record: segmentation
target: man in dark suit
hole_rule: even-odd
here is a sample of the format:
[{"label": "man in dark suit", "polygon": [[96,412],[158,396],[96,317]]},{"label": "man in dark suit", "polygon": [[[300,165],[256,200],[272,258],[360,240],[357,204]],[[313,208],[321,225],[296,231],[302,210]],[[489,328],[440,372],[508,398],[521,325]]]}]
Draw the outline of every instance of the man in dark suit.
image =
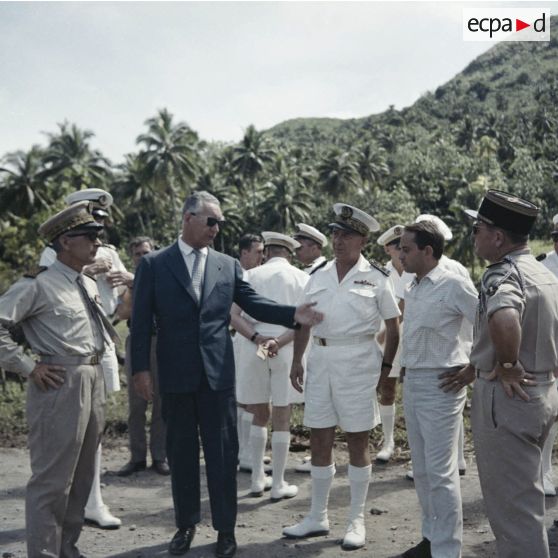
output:
[{"label": "man in dark suit", "polygon": [[139,265],[135,280],[131,345],[132,367],[136,389],[146,399],[151,398],[152,388],[149,372],[150,342],[154,318],[157,330],[157,355],[163,416],[167,427],[167,454],[170,466],[177,532],[169,545],[169,552],[177,556],[188,551],[200,517],[199,435],[203,445],[213,526],[218,532],[216,556],[220,558],[231,558],[236,550],[234,531],[237,509],[236,474],[238,443],[236,427],[235,376],[233,349],[228,327],[231,304],[235,302],[257,320],[292,327],[298,324],[317,324],[323,316],[312,309],[311,304],[298,307],[284,306],[258,295],[243,279],[239,261],[209,249],[224,222],[218,199],[206,192],[197,192],[188,197],[183,208],[183,230],[178,241],[166,249],[148,254]]}]

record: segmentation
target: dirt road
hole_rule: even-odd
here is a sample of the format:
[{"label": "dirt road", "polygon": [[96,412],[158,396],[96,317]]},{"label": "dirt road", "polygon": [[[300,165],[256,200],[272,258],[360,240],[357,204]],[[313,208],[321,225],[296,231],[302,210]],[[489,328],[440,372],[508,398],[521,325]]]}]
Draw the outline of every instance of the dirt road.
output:
[{"label": "dirt road", "polygon": [[[147,471],[123,479],[112,474],[127,461],[128,451],[124,446],[104,450],[103,464],[105,469],[103,494],[112,511],[124,521],[120,530],[107,531],[85,526],[80,541],[80,550],[89,558],[121,557],[140,558],[167,556],[167,545],[175,531],[170,493],[170,480]],[[298,485],[301,491],[295,499],[272,504],[267,497],[256,499],[248,497],[250,475],[239,472],[238,558],[307,558],[317,556],[327,558],[345,556],[338,543],[344,532],[349,495],[346,473],[346,453],[342,447],[337,449],[338,471],[330,498],[330,536],[302,541],[281,539],[281,527],[297,522],[309,509],[310,475],[294,473],[292,461],[286,475],[289,481]],[[419,509],[413,483],[405,479],[406,464],[395,464],[384,467],[375,466],[367,502],[367,510],[374,509],[375,513],[366,516],[367,543],[365,548],[352,552],[350,556],[382,558],[395,557],[421,539]],[[4,558],[25,557],[24,506],[24,493],[29,474],[29,460],[25,449],[0,449],[0,555]],[[464,540],[463,557],[495,557],[495,548],[492,535],[483,508],[474,460],[470,454],[466,476],[461,479],[464,511]],[[203,491],[203,517],[188,558],[213,558],[216,535],[210,524],[207,494]],[[558,558],[558,534],[552,524],[558,514],[556,498],[547,498],[547,525],[549,529],[552,557]]]}]

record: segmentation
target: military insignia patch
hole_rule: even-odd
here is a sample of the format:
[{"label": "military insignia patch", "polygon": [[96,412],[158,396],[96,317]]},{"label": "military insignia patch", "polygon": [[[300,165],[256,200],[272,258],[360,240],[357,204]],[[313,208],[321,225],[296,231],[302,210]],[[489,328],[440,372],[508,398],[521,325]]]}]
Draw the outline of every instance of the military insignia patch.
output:
[{"label": "military insignia patch", "polygon": [[366,280],[356,280],[355,279],[354,284],[363,285],[374,287],[376,287],[376,284],[368,281]]},{"label": "military insignia patch", "polygon": [[46,266],[35,266],[29,270],[24,273],[24,277],[29,278],[35,278],[41,273],[47,270],[49,268]]},{"label": "military insignia patch", "polygon": [[345,219],[348,219],[352,217],[353,213],[353,211],[351,207],[347,206],[343,206],[341,209],[341,217]]}]

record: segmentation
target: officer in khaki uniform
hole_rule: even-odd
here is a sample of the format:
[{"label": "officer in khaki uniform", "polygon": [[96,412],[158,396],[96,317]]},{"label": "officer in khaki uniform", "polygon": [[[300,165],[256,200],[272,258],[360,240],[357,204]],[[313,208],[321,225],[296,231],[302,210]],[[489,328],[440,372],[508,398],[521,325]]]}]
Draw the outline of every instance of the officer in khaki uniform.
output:
[{"label": "officer in khaki uniform", "polygon": [[[28,377],[27,415],[32,476],[26,488],[26,514],[27,548],[29,557],[76,558],[81,555],[76,546],[84,519],[84,509],[93,480],[95,454],[102,431],[104,419],[105,386],[100,361],[105,347],[114,331],[102,313],[95,281],[81,273],[82,266],[92,262],[101,243],[98,236],[103,227],[94,220],[89,202],[82,202],[65,209],[44,223],[38,231],[57,249],[57,260],[48,268],[41,268],[16,282],[0,299],[0,365]],[[12,339],[8,328],[20,324],[36,358],[30,358]]]},{"label": "officer in khaki uniform", "polygon": [[[554,376],[558,366],[558,279],[532,256],[527,244],[529,234],[539,209],[531,203],[504,192],[488,190],[478,211],[465,210],[475,221],[473,228],[475,252],[490,263],[482,278],[471,361],[477,377],[473,395],[471,420],[480,481],[488,517],[496,539],[499,558],[549,558],[549,549],[544,520],[545,508],[541,469],[541,450],[558,412],[558,396]],[[455,378],[458,384],[466,378]]]}]

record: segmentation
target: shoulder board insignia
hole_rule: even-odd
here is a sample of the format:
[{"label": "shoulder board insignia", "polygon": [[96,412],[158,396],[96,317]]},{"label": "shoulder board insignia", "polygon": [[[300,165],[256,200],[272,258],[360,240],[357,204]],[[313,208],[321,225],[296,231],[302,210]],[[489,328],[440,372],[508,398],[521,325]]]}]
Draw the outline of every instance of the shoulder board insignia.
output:
[{"label": "shoulder board insignia", "polygon": [[370,260],[369,261],[370,265],[379,271],[388,278],[390,275],[390,271],[379,264],[376,260],[372,259]]},{"label": "shoulder board insignia", "polygon": [[323,268],[328,262],[329,264],[328,260],[326,260],[320,264],[312,270],[309,274],[309,275],[313,275],[315,273],[319,270]]},{"label": "shoulder board insignia", "polygon": [[108,248],[114,251],[116,251],[116,247],[114,245],[106,243],[103,243],[102,246],[106,248]]},{"label": "shoulder board insignia", "polygon": [[83,272],[83,275],[87,276],[90,279],[96,282],[96,280],[95,276],[91,274],[88,272]]},{"label": "shoulder board insignia", "polygon": [[547,255],[546,253],[543,253],[536,256],[536,260],[540,262],[541,262],[546,259]]},{"label": "shoulder board insignia", "polygon": [[35,278],[41,273],[47,270],[49,268],[46,266],[36,266],[25,272],[23,276],[27,278]]}]

